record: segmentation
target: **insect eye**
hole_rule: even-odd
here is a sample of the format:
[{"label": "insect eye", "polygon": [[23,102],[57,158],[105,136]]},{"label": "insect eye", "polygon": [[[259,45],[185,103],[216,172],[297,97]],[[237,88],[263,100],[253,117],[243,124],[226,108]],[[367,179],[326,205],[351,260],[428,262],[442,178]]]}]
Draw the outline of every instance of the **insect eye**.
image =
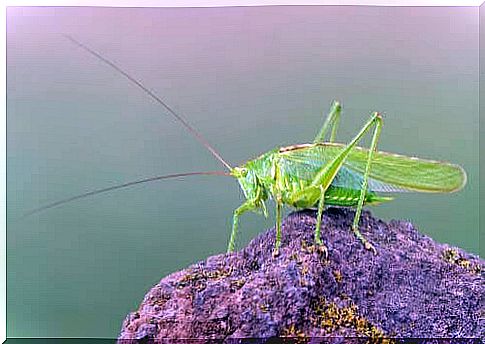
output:
[{"label": "insect eye", "polygon": [[248,172],[248,170],[246,168],[242,168],[244,169],[241,169],[241,173],[244,178],[247,174]]}]

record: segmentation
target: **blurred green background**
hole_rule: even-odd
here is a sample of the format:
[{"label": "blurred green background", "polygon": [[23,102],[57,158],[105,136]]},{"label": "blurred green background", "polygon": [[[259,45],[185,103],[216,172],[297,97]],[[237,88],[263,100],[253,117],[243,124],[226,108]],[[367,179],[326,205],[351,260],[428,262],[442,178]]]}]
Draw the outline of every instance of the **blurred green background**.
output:
[{"label": "blurred green background", "polygon": [[[175,109],[180,112],[234,165],[275,147],[312,141],[333,98],[344,102],[339,140],[345,142],[356,133],[374,109],[384,112],[385,120],[379,148],[385,151],[451,161],[462,165],[468,173],[468,184],[461,192],[449,195],[403,194],[395,201],[372,209],[374,214],[387,220],[392,218],[410,220],[427,236],[479,253],[478,122],[478,8],[346,7],[289,6],[279,7],[174,9],[98,8],[7,8],[7,107],[8,291],[7,336],[117,337],[124,316],[137,308],[147,290],[164,276],[226,249],[233,211],[243,200],[237,183],[230,178],[205,176],[147,184],[74,202],[16,222],[15,218],[41,205],[84,192],[140,178],[171,173],[220,169],[218,162],[154,102],[112,70],[68,41],[60,34],[70,34],[116,62],[162,96]],[[273,224],[273,220],[250,213],[242,217],[238,247]]]}]

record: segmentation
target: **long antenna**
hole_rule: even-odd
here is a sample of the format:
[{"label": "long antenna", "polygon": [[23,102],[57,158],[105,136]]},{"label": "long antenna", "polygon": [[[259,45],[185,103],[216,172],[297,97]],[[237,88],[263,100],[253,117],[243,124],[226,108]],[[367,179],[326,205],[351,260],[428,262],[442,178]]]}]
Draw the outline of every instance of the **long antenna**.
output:
[{"label": "long antenna", "polygon": [[205,172],[194,172],[182,173],[159,176],[152,177],[134,181],[124,183],[109,187],[98,189],[74,196],[57,201],[34,209],[24,214],[23,214],[21,218],[24,218],[39,212],[52,208],[77,200],[91,196],[115,190],[129,187],[134,185],[165,179],[181,177],[199,175],[207,175],[230,176],[230,174],[223,171],[209,171]]},{"label": "long antenna", "polygon": [[105,63],[122,75],[141,89],[148,95],[161,105],[178,121],[202,144],[209,150],[214,157],[218,160],[230,171],[232,168],[198,131],[193,128],[183,117],[178,114],[170,107],[158,96],[152,91],[117,65],[92,49],[68,35],[63,35],[70,41]]}]

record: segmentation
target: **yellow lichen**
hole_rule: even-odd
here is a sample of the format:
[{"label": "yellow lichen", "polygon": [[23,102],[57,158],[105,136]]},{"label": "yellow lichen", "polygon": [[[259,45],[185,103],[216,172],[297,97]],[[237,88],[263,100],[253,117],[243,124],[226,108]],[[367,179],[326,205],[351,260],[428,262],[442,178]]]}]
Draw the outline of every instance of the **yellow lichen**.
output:
[{"label": "yellow lichen", "polygon": [[474,264],[462,256],[457,250],[452,248],[447,248],[442,253],[442,258],[447,262],[458,266],[471,273],[480,274],[482,270],[481,266],[477,264]]},{"label": "yellow lichen", "polygon": [[265,304],[260,304],[259,307],[262,312],[268,312],[269,310],[269,305]]},{"label": "yellow lichen", "polygon": [[216,280],[224,278],[230,276],[232,273],[232,268],[228,269],[225,269],[209,271],[206,271],[202,269],[192,269],[179,280],[176,286],[178,289],[182,289],[188,285],[194,287],[197,291],[201,291],[205,289],[207,285],[206,281],[210,279],[211,280]]},{"label": "yellow lichen", "polygon": [[238,278],[240,279],[232,280],[230,283],[231,287],[238,289],[242,288],[246,282],[247,281],[243,278]]},{"label": "yellow lichen", "polygon": [[198,270],[191,270],[178,281],[180,283],[185,283],[197,281],[201,279],[219,279],[224,278],[232,274],[232,268],[229,269],[217,270],[212,271]]},{"label": "yellow lichen", "polygon": [[291,342],[296,344],[299,343],[303,344],[308,342],[308,339],[305,333],[301,330],[294,324],[292,324],[286,328],[281,332],[280,337],[284,337],[295,338],[295,339],[294,343],[293,341]]},{"label": "yellow lichen", "polygon": [[331,334],[343,328],[354,329],[357,333],[370,339],[383,339],[385,336],[383,331],[368,321],[366,318],[359,315],[357,306],[351,303],[349,306],[341,307],[338,306],[334,303],[328,303],[325,298],[323,298],[314,305],[314,313],[315,315],[312,320],[313,324],[323,329],[327,333]]},{"label": "yellow lichen", "polygon": [[340,271],[338,270],[334,270],[333,273],[335,279],[337,283],[341,283],[343,278],[343,277]]},{"label": "yellow lichen", "polygon": [[309,272],[309,268],[308,265],[304,265],[301,270],[301,274],[304,275],[305,275]]}]

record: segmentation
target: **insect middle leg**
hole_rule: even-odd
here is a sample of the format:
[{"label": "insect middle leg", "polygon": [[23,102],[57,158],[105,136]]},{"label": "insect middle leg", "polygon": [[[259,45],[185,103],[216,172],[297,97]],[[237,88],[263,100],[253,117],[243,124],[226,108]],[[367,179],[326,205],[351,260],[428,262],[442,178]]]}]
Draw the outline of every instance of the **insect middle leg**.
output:
[{"label": "insect middle leg", "polygon": [[299,208],[305,208],[312,207],[316,204],[318,204],[317,220],[315,229],[314,238],[315,242],[327,256],[327,248],[323,243],[321,239],[321,235],[320,231],[323,212],[324,207],[325,189],[323,185],[319,186],[310,186],[303,189],[289,196],[290,204]]},{"label": "insect middle leg", "polygon": [[323,187],[320,187],[320,198],[318,204],[317,221],[315,231],[315,242],[320,248],[323,252],[326,258],[328,256],[328,252],[327,248],[323,243],[320,236],[321,223],[323,214],[324,204],[325,195],[325,191]]},{"label": "insect middle leg", "polygon": [[321,188],[320,186],[320,197],[318,203],[317,221],[315,231],[315,242],[319,245],[323,245],[323,244],[320,237],[320,233],[321,223],[323,213],[324,205],[325,191],[322,186]]},{"label": "insect middle leg", "polygon": [[279,250],[281,243],[281,227],[282,209],[282,205],[281,198],[280,198],[276,200],[276,235],[275,244],[273,252],[273,256],[277,256],[279,254]]}]

